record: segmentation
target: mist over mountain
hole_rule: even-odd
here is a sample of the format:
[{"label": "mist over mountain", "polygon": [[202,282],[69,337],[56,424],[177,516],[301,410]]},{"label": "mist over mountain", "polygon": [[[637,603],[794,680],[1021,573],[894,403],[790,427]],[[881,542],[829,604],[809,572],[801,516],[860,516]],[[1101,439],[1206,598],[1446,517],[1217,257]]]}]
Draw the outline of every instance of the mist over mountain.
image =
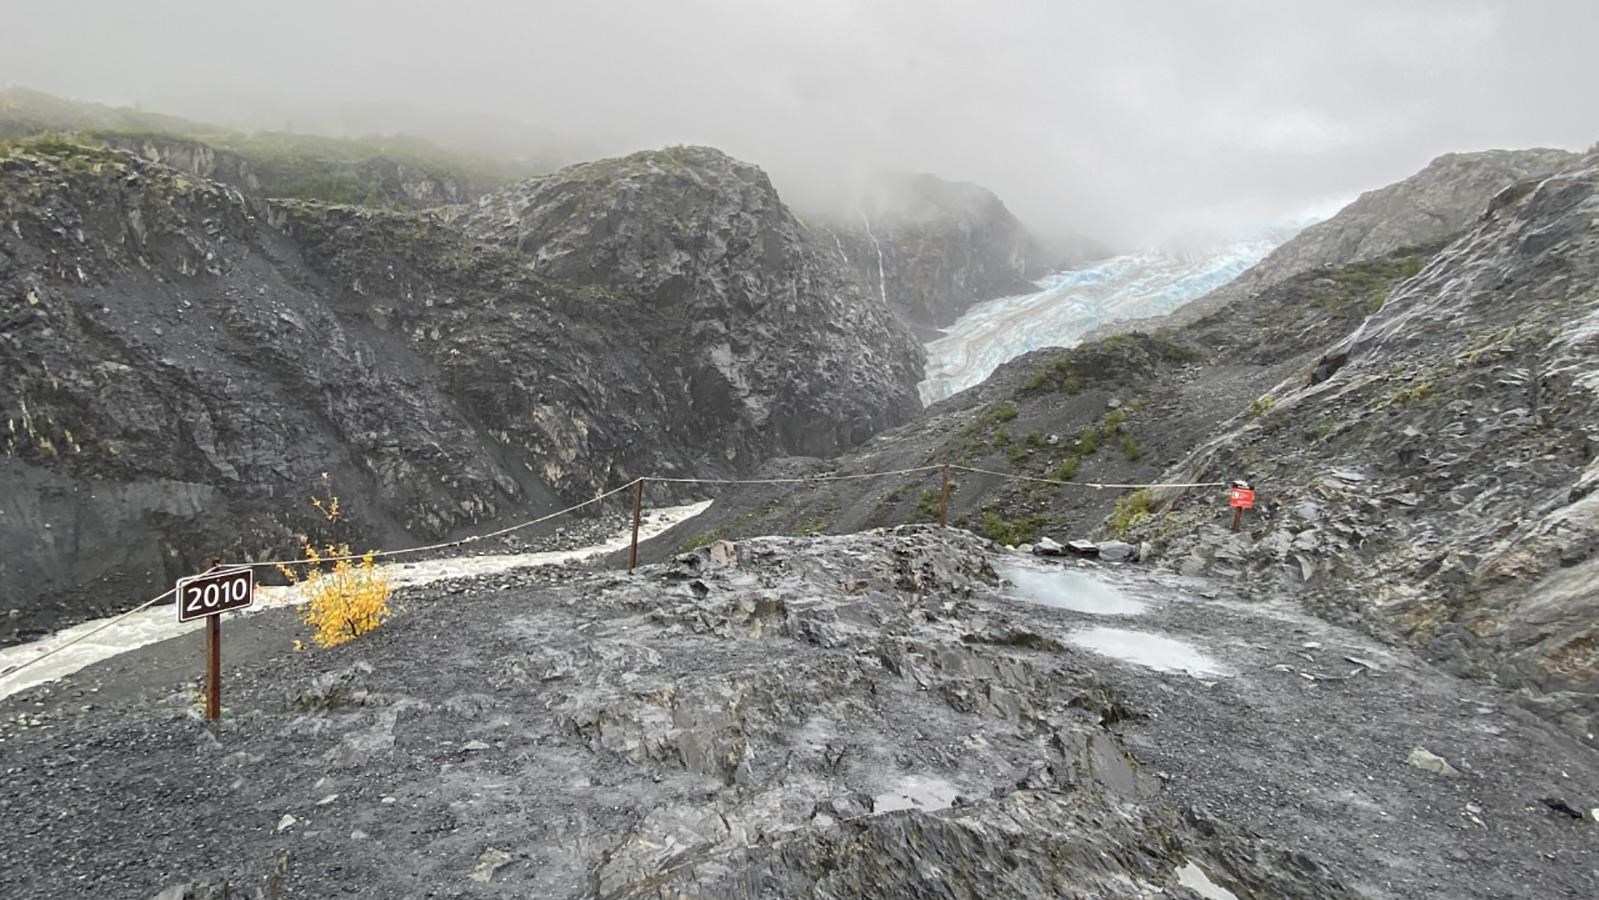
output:
[{"label": "mist over mountain", "polygon": [[955,0],[826,3],[796,6],[711,0],[667,4],[593,3],[283,2],[265,16],[183,0],[159,3],[160,14],[106,0],[85,4],[33,4],[12,11],[0,37],[0,81],[85,99],[146,106],[235,128],[356,134],[410,132],[485,152],[545,155],[558,164],[677,143],[711,145],[765,167],[790,203],[802,208],[843,206],[856,184],[882,172],[926,172],[986,186],[1043,238],[1087,235],[1122,251],[1158,246],[1168,237],[1199,231],[1234,239],[1397,180],[1444,152],[1537,145],[1581,149],[1593,141],[1582,59],[1599,11],[1587,3],[1537,4],[1535,10],[1484,2],[1354,3],[1295,9],[1171,2],[1094,8],[1029,0],[995,3],[977,16]]}]

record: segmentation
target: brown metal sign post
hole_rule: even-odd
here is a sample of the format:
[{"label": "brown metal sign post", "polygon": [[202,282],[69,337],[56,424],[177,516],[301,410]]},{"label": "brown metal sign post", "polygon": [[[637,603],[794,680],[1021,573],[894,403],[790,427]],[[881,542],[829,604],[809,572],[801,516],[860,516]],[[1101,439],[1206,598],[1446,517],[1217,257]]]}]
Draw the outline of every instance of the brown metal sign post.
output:
[{"label": "brown metal sign post", "polygon": [[221,714],[221,634],[220,615],[208,616],[206,625],[207,639],[207,664],[206,721],[217,721]]},{"label": "brown metal sign post", "polygon": [[638,550],[638,545],[641,517],[642,499],[645,479],[639,477],[634,484],[634,495],[631,542],[628,567],[628,571],[633,571],[637,564]]},{"label": "brown metal sign post", "polygon": [[186,622],[201,618],[206,618],[206,720],[211,721],[219,720],[221,712],[221,614],[228,611],[245,609],[253,604],[253,570],[248,567],[217,571],[217,560],[213,560],[212,568],[205,573],[179,580],[176,589],[178,622]]},{"label": "brown metal sign post", "polygon": [[950,465],[946,463],[942,468],[942,480],[940,493],[939,524],[941,528],[947,527],[947,518],[950,483],[949,479]]}]

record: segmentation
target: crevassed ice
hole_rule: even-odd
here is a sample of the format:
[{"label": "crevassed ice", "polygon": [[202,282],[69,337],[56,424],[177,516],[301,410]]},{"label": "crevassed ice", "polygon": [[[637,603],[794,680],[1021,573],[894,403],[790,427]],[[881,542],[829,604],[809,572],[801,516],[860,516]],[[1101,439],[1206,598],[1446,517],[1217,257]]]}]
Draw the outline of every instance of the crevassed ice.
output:
[{"label": "crevassed ice", "polygon": [[1287,234],[1275,235],[1227,244],[1206,253],[1180,254],[1153,251],[1113,257],[1075,271],[1057,273],[1040,280],[1040,292],[996,299],[975,306],[945,331],[945,336],[927,344],[926,379],[918,385],[924,405],[934,403],[985,380],[1002,363],[1039,348],[1072,346],[1083,334],[1101,325],[1134,318],[1165,314],[1231,281],[1278,246]]}]

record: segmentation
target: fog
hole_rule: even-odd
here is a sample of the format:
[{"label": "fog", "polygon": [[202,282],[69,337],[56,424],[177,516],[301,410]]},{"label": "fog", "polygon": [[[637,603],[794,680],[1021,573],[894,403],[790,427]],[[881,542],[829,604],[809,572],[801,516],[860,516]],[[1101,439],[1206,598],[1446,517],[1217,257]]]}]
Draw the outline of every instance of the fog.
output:
[{"label": "fog", "polygon": [[1081,234],[1121,247],[1240,232],[1336,207],[1359,192],[1404,177],[1442,152],[1501,146],[1590,146],[1599,134],[1599,95],[1592,91],[1591,53],[1599,35],[1599,5],[1586,0],[1488,3],[1463,0],[1305,3],[960,1],[954,0],[671,0],[528,2],[357,0],[256,4],[106,0],[46,3],[7,0],[0,38],[0,81],[79,98],[172,112],[236,127],[352,133],[408,131],[502,155],[572,158],[675,143],[707,143],[764,166],[791,201],[816,208],[875,170],[924,171],[989,187],[1034,228],[1050,235]]}]

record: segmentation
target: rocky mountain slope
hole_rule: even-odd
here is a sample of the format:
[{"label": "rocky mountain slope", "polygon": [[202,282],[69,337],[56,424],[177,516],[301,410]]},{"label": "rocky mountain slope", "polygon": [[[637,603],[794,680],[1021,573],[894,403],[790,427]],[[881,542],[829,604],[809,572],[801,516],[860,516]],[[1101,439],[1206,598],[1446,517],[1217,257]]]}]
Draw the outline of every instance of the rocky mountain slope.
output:
[{"label": "rocky mountain slope", "polygon": [[[1242,536],[1227,533],[1230,513],[1219,490],[1100,491],[957,473],[952,517],[1006,543],[1100,533],[1147,545],[1149,558],[1190,573],[1215,572],[1236,579],[1241,594],[1300,597],[1324,615],[1415,640],[1456,671],[1536,692],[1539,704],[1591,741],[1599,728],[1599,570],[1594,569],[1599,527],[1594,513],[1599,334],[1599,196],[1599,157],[1591,155],[1553,176],[1517,184],[1493,198],[1464,237],[1364,262],[1301,274],[1178,329],[1120,336],[1018,359],[982,385],[933,407],[919,420],[881,436],[835,464],[787,462],[781,472],[872,471],[948,461],[1029,476],[1096,482],[1205,482],[1247,478],[1260,488],[1261,505]],[[846,531],[862,525],[928,520],[937,512],[937,475],[924,473],[860,487],[860,482],[730,494],[701,522],[662,539],[668,545],[767,531]]]},{"label": "rocky mountain slope", "polygon": [[1165,473],[1169,477],[1243,470],[1269,486],[1270,506],[1244,539],[1224,539],[1191,496],[1154,495],[1154,507],[1171,520],[1148,524],[1182,566],[1242,573],[1262,589],[1293,592],[1329,615],[1355,617],[1399,629],[1460,672],[1539,691],[1546,708],[1593,741],[1599,720],[1599,430],[1599,156],[1592,154],[1554,176],[1502,192],[1474,228],[1401,286],[1381,309],[1307,368],[1275,387],[1269,407],[1256,419],[1231,423]]},{"label": "rocky mountain slope", "polygon": [[928,174],[883,176],[872,181],[858,199],[854,216],[816,221],[823,240],[868,288],[872,289],[924,338],[930,338],[976,303],[997,297],[1037,290],[1031,279],[1045,273],[1054,262],[995,194],[976,185],[947,181]]},{"label": "rocky mountain slope", "polygon": [[[0,597],[6,597],[8,638],[159,591],[216,552],[235,559],[282,555],[310,525],[304,498],[325,471],[346,501],[345,537],[407,543],[568,504],[645,471],[712,474],[745,471],[773,453],[837,453],[914,413],[922,353],[910,335],[797,225],[759,171],[712,152],[647,154],[570,171],[485,203],[484,211],[539,190],[557,190],[594,215],[586,220],[565,208],[520,220],[549,244],[500,246],[486,224],[419,213],[259,198],[122,152],[55,139],[13,146],[0,163],[0,394],[0,547]],[[611,282],[582,275],[615,264],[658,281]],[[686,180],[699,185],[689,204],[678,193]],[[557,249],[566,267],[547,264]]]},{"label": "rocky mountain slope", "polygon": [[1430,162],[1425,168],[1404,180],[1365,193],[1327,220],[1308,226],[1238,278],[1166,316],[1112,324],[1092,333],[1091,337],[1134,330],[1149,330],[1190,322],[1252,296],[1292,276],[1315,269],[1377,258],[1402,248],[1430,243],[1454,236],[1474,223],[1491,198],[1509,186],[1547,175],[1576,162],[1579,156],[1568,151],[1539,148],[1444,154]]},{"label": "rocky mountain slope", "polygon": [[[635,574],[562,572],[516,585],[402,593],[393,623],[333,652],[293,652],[284,609],[228,624],[229,634],[252,654],[230,665],[223,719],[213,727],[190,716],[194,641],[177,641],[87,670],[63,684],[0,702],[7,777],[0,781],[0,813],[13,831],[0,850],[9,890],[22,897],[253,898],[309,896],[768,897],[956,897],[1043,896],[1481,900],[1518,895],[1527,884],[1555,897],[1592,896],[1599,862],[1595,828],[1556,809],[1599,806],[1595,757],[1520,713],[1502,693],[1442,676],[1413,656],[1282,606],[1212,600],[1226,584],[1118,570],[1113,587],[1095,567],[1030,567],[963,532],[911,528],[900,532],[720,545]],[[1073,606],[1093,584],[1133,609],[1114,615]],[[1108,631],[1156,650],[1151,656],[1095,642]]]}]

